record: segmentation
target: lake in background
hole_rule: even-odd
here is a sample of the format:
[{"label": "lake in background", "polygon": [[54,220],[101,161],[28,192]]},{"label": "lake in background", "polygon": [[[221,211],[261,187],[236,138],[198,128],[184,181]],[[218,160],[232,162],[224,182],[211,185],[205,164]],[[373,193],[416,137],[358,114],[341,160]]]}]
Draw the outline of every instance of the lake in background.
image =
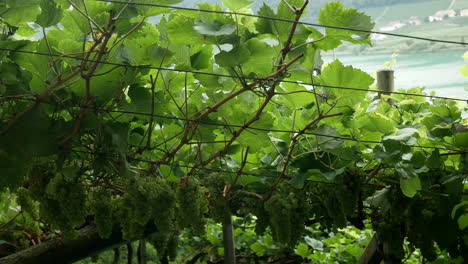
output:
[{"label": "lake in background", "polygon": [[[468,78],[462,76],[459,70],[460,66],[466,63],[463,58],[464,51],[458,51],[456,52],[413,53],[405,54],[400,54],[396,59],[396,63],[391,66],[395,73],[395,89],[408,89],[416,87],[426,87],[426,92],[435,91],[437,95],[441,96],[454,97],[468,99]],[[338,55],[334,56],[324,56],[324,61],[328,63],[333,61],[334,57],[340,60],[346,65],[351,65],[364,71],[372,75],[387,62],[392,60],[392,55]]]}]

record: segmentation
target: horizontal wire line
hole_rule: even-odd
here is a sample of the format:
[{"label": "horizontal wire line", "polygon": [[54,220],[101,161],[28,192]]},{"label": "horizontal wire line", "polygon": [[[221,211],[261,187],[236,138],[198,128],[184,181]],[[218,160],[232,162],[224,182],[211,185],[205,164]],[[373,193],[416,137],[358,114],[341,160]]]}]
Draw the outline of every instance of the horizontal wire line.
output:
[{"label": "horizontal wire line", "polygon": [[[182,73],[188,73],[228,78],[237,79],[251,80],[258,81],[265,81],[270,80],[265,78],[238,76],[223,74],[205,72],[188,70],[167,68],[165,67],[159,67],[148,65],[129,65],[121,63],[110,62],[88,59],[87,62],[97,62],[103,64],[115,66],[134,68],[147,69],[152,69],[166,71],[170,71]],[[371,92],[388,94],[403,95],[408,96],[423,97],[433,99],[449,100],[454,101],[468,102],[468,99],[456,98],[431,95],[410,93],[400,92],[389,92],[385,91],[385,92],[373,89],[368,89],[348,87],[327,85],[317,84],[307,82],[299,81],[282,80],[278,80],[279,82],[303,85],[315,86],[333,89],[344,90],[348,90],[366,92]],[[52,54],[43,52],[29,51],[12,49],[4,48],[0,48],[0,51],[4,51],[46,56],[59,57],[80,60],[82,61],[87,59],[68,55]]]},{"label": "horizontal wire line", "polygon": [[[203,167],[199,167],[186,165],[174,164],[175,163],[167,164],[161,164],[151,160],[129,157],[125,157],[129,160],[137,161],[152,164],[164,165],[168,166],[172,168],[177,167],[190,169],[194,169],[203,171],[218,172],[225,173],[238,174],[248,176],[252,176],[270,178],[277,178],[277,175],[264,174],[248,172],[240,171],[231,171],[219,169]],[[312,180],[307,179],[304,181],[315,183],[333,185],[340,185],[335,182],[326,181]],[[89,151],[71,150],[73,152],[77,153],[81,153],[93,155],[98,154]],[[364,186],[376,188],[382,188],[383,186],[379,186],[378,184],[364,183]],[[446,194],[435,192],[430,192],[439,195],[444,195]],[[285,175],[287,179],[292,179],[292,176],[288,175]],[[98,153],[107,155],[112,158],[108,153]],[[119,156],[114,156],[114,157],[119,158]],[[424,189],[423,192],[427,192]],[[384,186],[386,187],[389,185]]]},{"label": "horizontal wire line", "polygon": [[[109,112],[121,113],[157,117],[165,119],[170,119],[174,120],[191,122],[195,122],[206,125],[213,126],[220,126],[234,128],[242,128],[242,125],[237,125],[216,123],[212,123],[200,121],[193,120],[182,118],[174,117],[137,112],[116,110],[109,110]],[[381,141],[362,140],[351,137],[335,136],[318,133],[312,132],[305,132],[301,134],[310,135],[325,137],[336,139],[361,143],[378,144],[382,144],[385,142]],[[468,153],[468,150],[448,148],[431,146],[409,145],[404,145],[413,148],[422,148],[442,150],[449,151],[454,151],[464,153]],[[268,129],[253,127],[248,127],[247,130],[255,130],[265,132],[291,133],[300,133],[300,131],[288,130]]]},{"label": "horizontal wire line", "polygon": [[283,22],[294,23],[310,26],[335,29],[342,30],[365,33],[385,35],[404,38],[421,40],[433,42],[453,44],[464,45],[468,45],[468,43],[464,42],[435,39],[428,38],[394,33],[384,32],[369,30],[365,30],[347,27],[343,27],[330,25],[321,24],[297,21],[294,20],[278,18],[266,16],[252,14],[224,11],[212,10],[193,8],[174,6],[158,4],[147,3],[143,3],[127,1],[105,0],[98,0],[96,1],[105,2],[123,4],[136,5],[158,7],[162,8],[175,9],[190,11],[196,11],[200,12],[221,14],[230,15],[236,15],[259,18],[277,21]]},{"label": "horizontal wire line", "polygon": [[[173,168],[176,167],[199,170],[203,171],[218,172],[224,173],[239,174],[247,176],[252,176],[270,178],[277,178],[278,176],[276,175],[256,173],[240,171],[232,171],[212,168],[204,167],[199,167],[186,165],[174,164],[173,163],[169,164],[161,164],[154,161],[149,160],[145,159],[129,157],[127,155],[126,159],[151,164],[165,165]],[[333,185],[337,185],[337,183],[324,181],[312,180],[306,180],[309,182],[325,184]],[[72,152],[79,153],[88,154],[92,155],[97,154],[89,151],[71,150]],[[370,184],[366,184],[366,186],[372,186],[376,188],[380,187]],[[119,158],[119,156],[114,156],[108,155],[108,157],[112,157]],[[289,179],[293,178],[288,175],[285,176]],[[108,154],[106,153],[98,153],[101,154]]]},{"label": "horizontal wire line", "polygon": [[[81,107],[87,109],[103,112],[112,113],[131,114],[135,115],[153,117],[171,120],[174,120],[188,122],[194,122],[205,125],[212,126],[220,126],[228,128],[241,128],[245,126],[239,125],[216,123],[206,122],[183,118],[147,113],[130,111],[118,110],[112,110],[101,108],[86,106],[88,107],[76,106],[74,107]],[[363,144],[363,143],[374,144],[382,144],[385,142],[381,141],[363,140],[351,137],[337,136],[323,134],[319,133],[311,132],[303,132],[291,130],[269,129],[254,127],[248,127],[247,130],[253,130],[265,132],[290,133],[294,134],[297,133],[301,133],[304,135],[309,135],[325,137],[340,140],[355,142]],[[459,153],[468,153],[468,150],[451,148],[431,146],[417,145],[403,145],[412,148],[432,149],[446,151],[451,151]],[[12,98],[15,100],[27,100],[29,101],[33,99],[19,98]],[[42,101],[42,102],[51,105],[55,105],[48,102]],[[202,142],[202,144],[208,144],[206,143]]]}]

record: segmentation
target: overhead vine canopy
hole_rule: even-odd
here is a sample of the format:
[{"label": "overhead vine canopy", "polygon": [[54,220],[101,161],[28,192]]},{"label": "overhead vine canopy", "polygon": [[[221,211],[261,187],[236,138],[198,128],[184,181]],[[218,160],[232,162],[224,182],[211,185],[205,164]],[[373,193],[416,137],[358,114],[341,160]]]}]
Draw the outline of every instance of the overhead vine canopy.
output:
[{"label": "overhead vine canopy", "polygon": [[[334,49],[343,43],[370,44],[368,31],[373,27],[370,17],[353,9],[344,8],[340,2],[330,2],[320,11],[319,23],[330,26],[322,31],[298,22],[308,4],[302,0],[281,1],[276,11],[264,3],[258,13],[262,18],[223,13],[220,5],[198,4],[204,12],[163,7],[181,2],[177,0],[151,1],[5,0],[0,2],[0,189],[15,196],[22,209],[20,213],[0,227],[0,238],[15,246],[7,254],[57,236],[73,238],[79,228],[94,222],[102,239],[119,229],[127,240],[142,238],[150,224],[157,230],[153,238],[162,256],[180,230],[187,228],[203,234],[204,219],[211,218],[221,222],[228,216],[245,212],[256,215],[259,233],[270,225],[275,240],[287,247],[294,246],[304,230],[304,222],[313,217],[327,227],[343,227],[350,221],[360,227],[365,218],[372,221],[380,239],[391,244],[396,255],[403,257],[402,244],[405,237],[429,259],[434,259],[435,245],[456,257],[467,253],[466,181],[468,170],[468,111],[465,104],[452,100],[427,98],[419,88],[378,97],[367,91],[375,81],[370,75],[337,60],[323,67],[320,52]],[[250,1],[223,0],[223,5],[231,11],[249,13]],[[361,31],[343,30],[338,27],[347,27]]]}]

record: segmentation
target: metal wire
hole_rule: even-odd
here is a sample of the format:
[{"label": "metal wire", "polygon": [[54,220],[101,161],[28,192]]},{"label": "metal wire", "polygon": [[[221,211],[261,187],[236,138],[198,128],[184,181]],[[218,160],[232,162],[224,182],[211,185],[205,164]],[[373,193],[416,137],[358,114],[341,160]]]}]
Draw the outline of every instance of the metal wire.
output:
[{"label": "metal wire", "polygon": [[[123,4],[136,5],[148,6],[164,8],[175,9],[190,11],[195,11],[200,12],[220,14],[229,15],[236,15],[266,19],[276,21],[291,23],[297,23],[293,20],[266,16],[243,13],[234,12],[226,11],[212,10],[193,8],[174,6],[159,4],[146,3],[126,1],[108,0],[96,0],[103,2]],[[468,43],[464,42],[444,40],[440,39],[434,39],[401,34],[369,30],[365,30],[354,28],[329,25],[313,23],[299,21],[298,24],[317,27],[328,28],[371,34],[378,34],[399,37],[404,38],[421,40],[433,42],[453,44],[464,45],[468,45]]]},{"label": "metal wire", "polygon": [[[89,109],[102,112],[113,113],[117,113],[138,115],[143,116],[154,117],[171,120],[175,120],[185,122],[195,122],[203,125],[214,126],[220,126],[228,128],[241,128],[244,126],[242,125],[215,123],[195,120],[184,118],[169,116],[154,114],[140,112],[120,110],[113,110],[101,108],[86,106],[85,109]],[[351,137],[340,136],[336,136],[324,134],[313,132],[300,132],[305,135],[310,135],[323,137],[340,140],[346,141],[350,141],[359,143],[378,144],[382,144],[385,142],[381,141],[363,140]],[[445,151],[451,151],[456,152],[460,154],[464,153],[468,153],[468,150],[451,148],[431,146],[417,145],[405,145],[405,146],[413,148],[431,149]],[[301,131],[290,130],[270,129],[252,127],[248,127],[247,130],[252,130],[266,132],[288,133],[295,134]],[[14,100],[34,100],[33,98],[29,99],[25,98],[11,98]],[[54,104],[47,102],[43,101],[40,103],[45,103],[47,104],[54,105]],[[78,107],[84,107],[82,106],[75,106]]]},{"label": "metal wire", "polygon": [[[170,71],[182,73],[188,73],[227,78],[238,79],[250,80],[255,81],[265,81],[268,79],[255,77],[237,76],[231,75],[188,70],[168,68],[166,67],[159,67],[148,65],[131,65],[120,63],[101,61],[89,59],[88,62],[97,62],[103,64],[115,66],[124,67],[144,69],[152,69],[164,71]],[[322,87],[326,88],[342,90],[348,90],[366,92],[382,93],[383,92],[378,90],[372,89],[367,89],[348,87],[317,84],[307,82],[299,81],[282,80],[278,80],[278,82],[289,83],[301,85],[305,85]],[[52,54],[41,52],[30,51],[10,49],[6,48],[0,48],[0,51],[4,51],[22,53],[26,54],[59,57],[80,60],[82,61],[86,59],[78,57],[68,55]],[[384,92],[387,94],[392,94],[409,96],[422,97],[433,99],[450,100],[455,101],[468,102],[468,99],[446,97],[440,96],[421,94],[398,92],[392,91],[394,92]]]}]

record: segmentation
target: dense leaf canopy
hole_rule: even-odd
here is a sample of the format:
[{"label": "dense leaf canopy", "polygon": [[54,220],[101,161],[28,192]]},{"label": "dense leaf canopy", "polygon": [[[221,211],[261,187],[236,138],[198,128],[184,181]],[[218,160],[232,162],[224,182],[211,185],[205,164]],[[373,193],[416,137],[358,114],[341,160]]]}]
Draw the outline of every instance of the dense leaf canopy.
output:
[{"label": "dense leaf canopy", "polygon": [[[6,255],[55,236],[73,237],[80,227],[95,222],[101,237],[106,238],[117,228],[129,240],[141,238],[148,225],[154,223],[158,231],[153,238],[162,257],[184,227],[202,234],[206,218],[222,222],[227,215],[256,215],[258,233],[270,227],[274,239],[285,248],[293,248],[301,238],[305,222],[313,219],[328,228],[343,227],[350,223],[362,227],[364,221],[370,221],[382,241],[390,244],[397,256],[404,257],[402,246],[405,238],[428,259],[435,259],[437,247],[455,258],[461,255],[467,259],[467,225],[466,178],[468,174],[468,107],[456,101],[426,98],[419,89],[378,96],[368,91],[375,79],[363,71],[336,61],[323,66],[319,51],[333,49],[344,43],[371,44],[367,34],[329,28],[323,31],[302,24],[236,15],[179,10],[142,4],[176,5],[180,0],[136,1],[126,4],[101,1],[55,0],[2,0],[0,6],[0,190],[16,198],[22,209],[20,216],[1,215],[0,240],[14,246],[1,254]],[[370,18],[354,9],[344,8],[340,2],[330,2],[320,12],[319,23],[369,31],[374,26]],[[258,15],[298,21],[307,5],[303,0],[281,1],[276,10],[264,3]],[[228,10],[248,12],[252,1],[222,0]],[[220,5],[199,4],[202,10],[223,11]]]}]

